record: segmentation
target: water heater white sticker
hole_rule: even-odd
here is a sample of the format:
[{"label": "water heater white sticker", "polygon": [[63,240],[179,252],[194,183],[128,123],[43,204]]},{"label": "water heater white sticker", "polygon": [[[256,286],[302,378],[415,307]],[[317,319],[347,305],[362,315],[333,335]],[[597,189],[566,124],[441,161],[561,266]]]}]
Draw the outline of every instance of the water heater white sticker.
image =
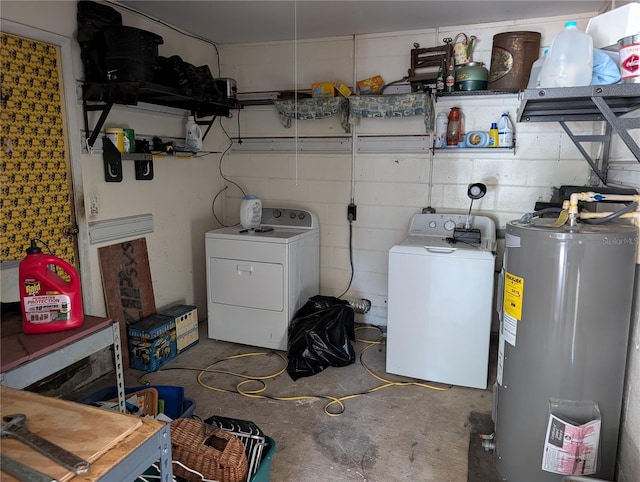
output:
[{"label": "water heater white sticker", "polygon": [[512,346],[516,346],[517,324],[518,320],[513,317],[509,315],[505,312],[503,316],[502,331],[502,335],[506,342],[510,343]]},{"label": "water heater white sticker", "polygon": [[510,248],[517,248],[521,247],[521,238],[510,233],[506,233],[505,236],[505,247]]},{"label": "water heater white sticker", "polygon": [[498,357],[497,368],[497,383],[502,387],[503,372],[504,368],[504,353],[505,341],[502,332],[499,335]]}]

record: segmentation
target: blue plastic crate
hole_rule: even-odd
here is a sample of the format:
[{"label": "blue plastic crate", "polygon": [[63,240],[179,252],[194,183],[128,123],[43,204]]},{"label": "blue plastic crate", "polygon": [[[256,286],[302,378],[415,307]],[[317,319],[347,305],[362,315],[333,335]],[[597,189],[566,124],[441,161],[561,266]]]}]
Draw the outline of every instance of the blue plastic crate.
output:
[{"label": "blue plastic crate", "polygon": [[268,449],[264,455],[260,465],[258,469],[254,475],[250,480],[250,482],[269,482],[270,478],[271,462],[276,450],[276,442],[271,438],[265,435],[265,440],[267,444]]},{"label": "blue plastic crate", "polygon": [[[159,400],[164,400],[164,414],[173,419],[180,418],[190,418],[194,413],[196,406],[195,400],[184,396],[184,388],[180,386],[150,385],[149,386],[129,387],[125,388],[125,395],[149,388],[155,388],[158,392],[158,396]],[[91,404],[117,398],[117,388],[114,386],[108,386],[101,389],[76,401],[86,404]]]}]

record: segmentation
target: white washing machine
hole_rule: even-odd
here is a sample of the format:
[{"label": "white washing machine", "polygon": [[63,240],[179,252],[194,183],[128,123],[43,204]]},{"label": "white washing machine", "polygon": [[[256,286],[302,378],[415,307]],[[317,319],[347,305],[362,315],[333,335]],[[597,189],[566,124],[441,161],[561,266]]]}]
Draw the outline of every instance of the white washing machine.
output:
[{"label": "white washing machine", "polygon": [[223,228],[207,232],[205,237],[208,302],[208,338],[279,350],[287,350],[288,332],[289,325],[296,311],[311,297],[319,294],[319,230],[317,217],[309,211],[297,209],[262,207],[262,225],[255,230],[246,230],[239,226]]},{"label": "white washing machine", "polygon": [[390,373],[441,383],[486,389],[488,373],[490,335],[492,316],[496,240],[495,223],[488,217],[470,216],[471,227],[480,230],[480,244],[469,244],[463,241],[453,242],[454,229],[467,226],[467,214],[416,214],[411,221],[407,238],[389,251],[387,348],[385,369]]}]

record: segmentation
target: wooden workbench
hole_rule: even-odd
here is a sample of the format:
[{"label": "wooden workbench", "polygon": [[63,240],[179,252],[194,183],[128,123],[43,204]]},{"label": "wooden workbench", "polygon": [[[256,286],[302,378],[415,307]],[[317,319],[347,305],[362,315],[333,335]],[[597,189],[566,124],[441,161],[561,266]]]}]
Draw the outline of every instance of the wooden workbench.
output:
[{"label": "wooden workbench", "polygon": [[[0,439],[0,453],[47,474],[60,481],[84,482],[93,481],[132,481],[155,462],[159,460],[162,481],[172,481],[170,432],[168,424],[136,417],[90,406],[0,386],[1,416],[18,413],[26,414],[29,429],[92,463],[90,470],[83,475],[76,475],[16,440],[6,438]],[[15,481],[7,474],[0,472],[0,481]]]}]

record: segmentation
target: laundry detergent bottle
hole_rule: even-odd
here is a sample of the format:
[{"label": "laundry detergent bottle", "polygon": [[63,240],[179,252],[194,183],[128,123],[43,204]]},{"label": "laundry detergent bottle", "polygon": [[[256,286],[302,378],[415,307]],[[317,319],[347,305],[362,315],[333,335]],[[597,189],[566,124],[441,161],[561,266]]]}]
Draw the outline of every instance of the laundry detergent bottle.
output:
[{"label": "laundry detergent bottle", "polygon": [[196,152],[202,149],[203,142],[202,138],[203,134],[199,126],[195,120],[194,116],[189,116],[185,126],[185,150]]},{"label": "laundry detergent bottle", "polygon": [[[52,255],[43,253],[32,239],[31,246],[26,250],[27,255],[19,264],[20,301],[22,310],[23,330],[25,334],[38,334],[55,332],[80,327],[84,320],[80,280],[75,268],[65,261]],[[69,282],[59,275],[57,270],[62,270],[67,274]]]},{"label": "laundry detergent bottle", "polygon": [[261,201],[257,196],[251,195],[246,195],[241,202],[240,211],[240,223],[244,229],[254,229],[260,227],[262,214],[262,206]]}]

